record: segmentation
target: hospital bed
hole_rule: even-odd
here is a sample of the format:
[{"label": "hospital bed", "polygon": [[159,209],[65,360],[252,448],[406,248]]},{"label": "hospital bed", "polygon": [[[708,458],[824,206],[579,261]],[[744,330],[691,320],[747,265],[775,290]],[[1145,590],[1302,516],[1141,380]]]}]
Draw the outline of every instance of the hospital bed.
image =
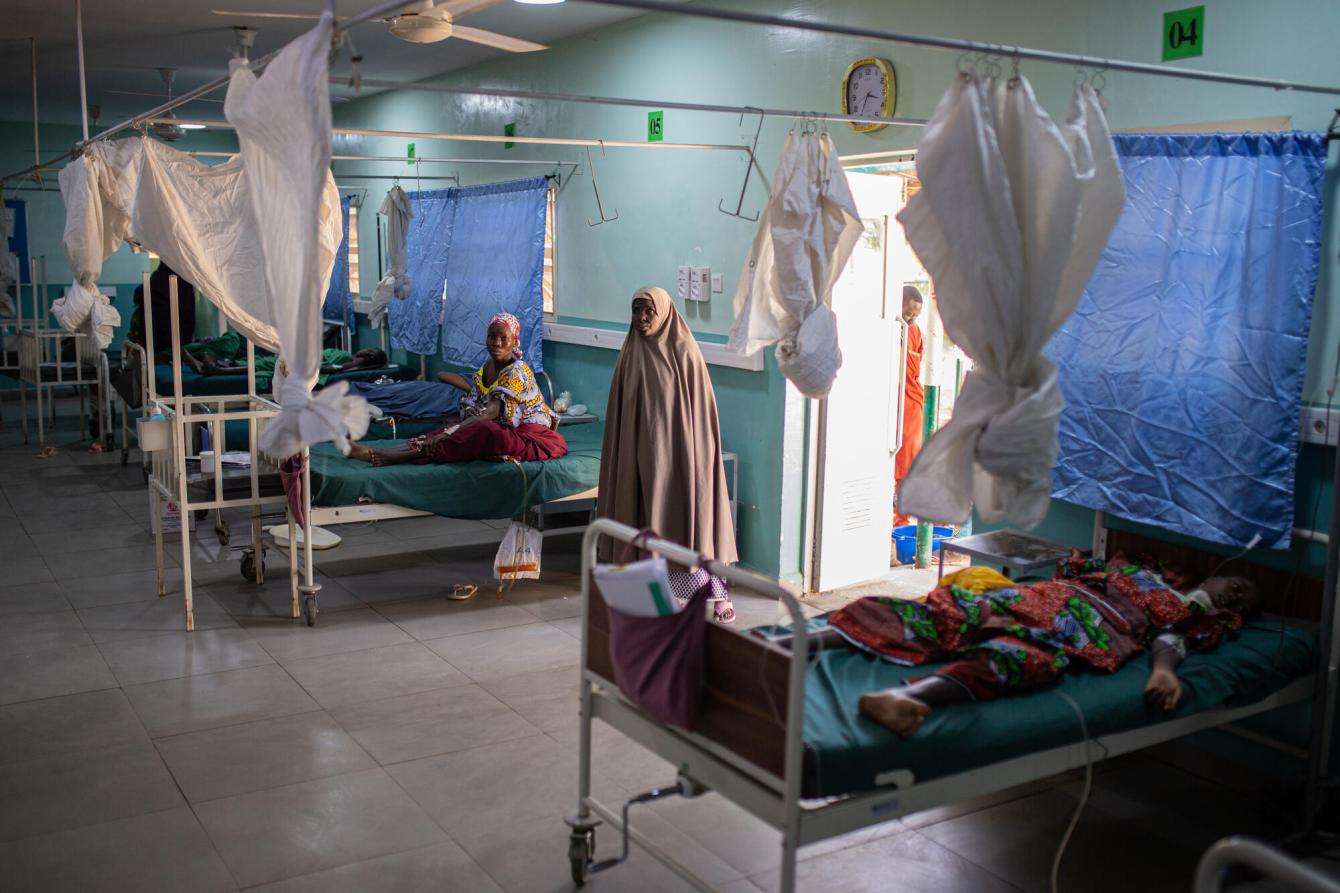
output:
[{"label": "hospital bed", "polygon": [[[630,543],[638,532],[603,518],[588,527],[583,546],[579,762],[577,811],[570,819],[569,867],[576,883],[622,860],[594,861],[594,828],[604,820],[701,890],[711,889],[653,839],[627,824],[628,812],[592,796],[591,722],[599,718],[678,768],[678,782],[637,797],[631,803],[714,790],[782,833],[781,890],[794,891],[798,848],[909,814],[987,794],[1313,698],[1315,690],[1335,701],[1335,594],[1324,597],[1320,648],[1313,630],[1276,621],[1250,622],[1240,637],[1210,653],[1190,655],[1179,669],[1188,700],[1172,717],[1149,714],[1141,697],[1149,658],[1137,658],[1112,675],[1069,673],[1058,686],[1021,697],[960,706],[936,713],[907,741],[857,716],[857,700],[862,693],[892,686],[929,668],[903,668],[847,649],[807,654],[806,618],[800,601],[788,587],[753,573],[711,562],[707,569],[735,586],[777,599],[795,633],[794,650],[786,650],[759,637],[710,623],[707,632],[707,675],[698,723],[692,733],[654,720],[619,692],[610,655],[608,613],[592,577],[599,535]],[[651,538],[646,547],[681,565],[695,565],[698,557],[677,545]],[[1330,732],[1329,711],[1321,711],[1311,747],[1327,754]],[[1309,791],[1319,791],[1321,774],[1309,772]]]},{"label": "hospital bed", "polygon": [[29,270],[40,270],[40,278],[32,284],[34,316],[26,320],[19,300],[15,331],[24,443],[28,443],[28,392],[33,391],[36,401],[37,444],[45,448],[45,423],[44,394],[53,425],[55,418],[55,391],[66,388],[76,388],[80,396],[80,424],[81,438],[87,434],[86,399],[91,394],[97,394],[101,435],[109,436],[111,411],[106,358],[89,334],[68,332],[62,327],[49,325],[50,305],[48,301],[45,258],[29,257]]}]

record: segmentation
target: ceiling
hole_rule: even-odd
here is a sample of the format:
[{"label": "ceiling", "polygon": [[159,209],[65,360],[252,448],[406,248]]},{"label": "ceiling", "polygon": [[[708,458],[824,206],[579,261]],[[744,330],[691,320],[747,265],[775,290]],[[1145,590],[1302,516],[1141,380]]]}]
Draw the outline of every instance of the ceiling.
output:
[{"label": "ceiling", "polygon": [[[232,25],[248,25],[259,32],[251,55],[259,56],[281,46],[311,25],[303,22],[213,15],[212,8],[308,13],[323,7],[321,0],[83,0],[83,19],[89,105],[100,107],[98,119],[105,127],[151,107],[161,101],[149,96],[124,96],[109,91],[120,90],[162,94],[163,84],[156,67],[177,68],[174,93],[179,94],[225,73],[235,43]],[[74,0],[3,0],[6,33],[0,37],[0,120],[32,121],[29,37],[36,38],[39,116],[41,122],[74,123],[79,122],[79,88],[75,43]],[[414,81],[504,55],[502,51],[456,39],[420,46],[392,37],[383,25],[373,21],[354,30],[364,77]],[[462,24],[550,45],[559,40],[632,17],[632,11],[581,3],[540,6],[505,1],[462,18]],[[178,114],[211,117],[221,116],[221,105],[211,102],[192,103]],[[337,0],[337,13],[347,16],[375,5],[377,0]],[[347,71],[347,61],[340,61],[334,70]]]}]

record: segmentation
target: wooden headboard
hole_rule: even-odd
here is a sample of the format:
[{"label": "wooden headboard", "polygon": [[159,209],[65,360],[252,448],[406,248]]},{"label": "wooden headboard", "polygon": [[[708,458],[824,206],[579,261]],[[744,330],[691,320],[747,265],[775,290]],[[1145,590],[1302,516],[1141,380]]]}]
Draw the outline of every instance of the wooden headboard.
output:
[{"label": "wooden headboard", "polygon": [[[698,724],[693,731],[724,746],[778,777],[784,777],[785,729],[790,652],[762,640],[709,622],[707,632],[706,677]],[[588,617],[589,669],[617,688],[609,648],[609,621],[607,607],[595,583],[591,581]]]},{"label": "wooden headboard", "polygon": [[1106,551],[1109,557],[1120,552],[1133,559],[1146,556],[1162,563],[1177,566],[1199,580],[1211,574],[1239,576],[1252,580],[1264,595],[1263,609],[1273,614],[1315,620],[1319,619],[1322,601],[1323,580],[1299,573],[1296,578],[1292,571],[1264,566],[1239,558],[1224,563],[1224,557],[1185,546],[1169,543],[1128,531],[1108,529]]}]

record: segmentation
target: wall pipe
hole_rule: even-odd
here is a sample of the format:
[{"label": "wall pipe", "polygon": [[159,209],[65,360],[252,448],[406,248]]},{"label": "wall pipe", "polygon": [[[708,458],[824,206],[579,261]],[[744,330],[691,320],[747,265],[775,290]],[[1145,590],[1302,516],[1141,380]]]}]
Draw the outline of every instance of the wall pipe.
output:
[{"label": "wall pipe", "polygon": [[38,112],[37,72],[37,60],[35,46],[35,38],[29,38],[30,48],[30,57],[32,81],[32,97],[34,144],[34,169],[32,173],[37,181],[41,182],[40,142]]},{"label": "wall pipe", "polygon": [[84,46],[82,22],[82,0],[75,0],[77,49],[78,68],[80,87],[82,133],[83,141],[87,142],[89,138],[87,90],[86,80]]},{"label": "wall pipe", "polygon": [[881,40],[968,53],[987,54],[1004,58],[1025,59],[1101,70],[1120,71],[1166,77],[1340,96],[1340,87],[1185,68],[1173,68],[1160,65],[961,39],[903,33],[880,29],[733,10],[705,7],[695,4],[682,5],[664,0],[579,0],[585,3],[662,13]]},{"label": "wall pipe", "polygon": [[[367,128],[333,127],[332,133],[347,135],[471,142],[502,143],[615,148],[706,150],[727,150],[751,153],[748,145],[648,142],[608,139],[516,136],[371,129]],[[164,119],[182,125],[198,125],[208,128],[231,130],[234,126],[225,121],[182,119]],[[146,123],[158,123],[156,118]]]},{"label": "wall pipe", "polygon": [[[836,122],[893,124],[898,125],[923,126],[928,122],[923,118],[864,116],[822,112],[748,106],[741,106],[613,97],[468,86],[467,87],[415,82],[404,83],[396,81],[362,78],[359,83],[365,87],[426,92],[434,92],[573,103],[597,104],[724,113],[770,117],[797,118]],[[347,86],[348,78],[332,77],[331,83]]]}]

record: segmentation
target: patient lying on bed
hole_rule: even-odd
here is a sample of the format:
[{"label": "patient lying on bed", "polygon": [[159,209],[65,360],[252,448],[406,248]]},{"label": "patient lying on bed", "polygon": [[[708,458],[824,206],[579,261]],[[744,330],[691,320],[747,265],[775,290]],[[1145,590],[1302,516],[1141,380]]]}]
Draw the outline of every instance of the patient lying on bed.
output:
[{"label": "patient lying on bed", "polygon": [[832,613],[821,644],[847,644],[907,666],[949,660],[935,672],[900,687],[864,695],[858,704],[861,714],[905,737],[912,735],[936,707],[1021,693],[1052,683],[1071,664],[1101,672],[1113,672],[1142,650],[1150,650],[1152,668],[1145,690],[1145,702],[1153,708],[1172,712],[1181,700],[1181,686],[1175,670],[1188,651],[1208,651],[1241,628],[1241,615],[1256,607],[1260,599],[1255,585],[1240,577],[1212,577],[1186,595],[1171,587],[1159,574],[1116,557],[1107,563],[1074,555],[1051,581],[1018,584],[987,568],[974,567],[946,576],[924,602],[881,597],[864,597]]},{"label": "patient lying on bed", "polygon": [[411,439],[399,447],[380,449],[354,444],[349,455],[378,466],[410,462],[419,464],[508,459],[537,461],[561,458],[568,450],[566,440],[557,430],[557,417],[544,401],[532,371],[520,357],[520,324],[514,316],[505,313],[495,316],[488,325],[486,345],[490,359],[469,379],[455,373],[441,372],[438,380],[467,392],[461,401],[461,422]]}]

